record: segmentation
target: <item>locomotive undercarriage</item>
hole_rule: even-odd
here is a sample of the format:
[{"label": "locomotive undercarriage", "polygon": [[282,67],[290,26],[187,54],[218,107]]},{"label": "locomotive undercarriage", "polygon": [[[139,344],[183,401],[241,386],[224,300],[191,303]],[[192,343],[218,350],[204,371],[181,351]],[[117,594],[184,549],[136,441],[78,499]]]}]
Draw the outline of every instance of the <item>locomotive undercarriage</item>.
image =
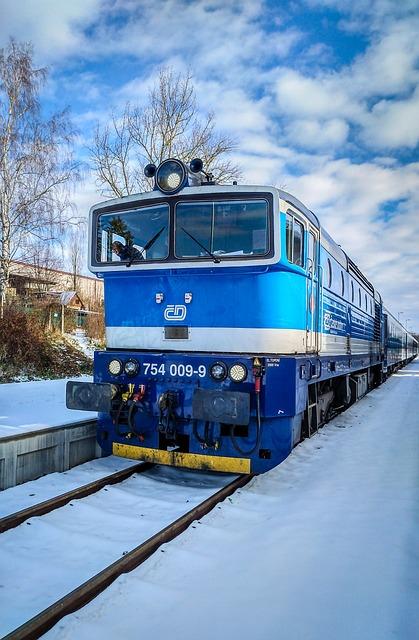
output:
[{"label": "locomotive undercarriage", "polygon": [[[308,397],[307,406],[302,417],[301,440],[309,437],[337,415],[359,400],[370,391],[381,384],[387,377],[380,364],[352,373],[319,382],[314,382],[308,386]],[[406,365],[409,360],[401,363],[398,368]]]}]

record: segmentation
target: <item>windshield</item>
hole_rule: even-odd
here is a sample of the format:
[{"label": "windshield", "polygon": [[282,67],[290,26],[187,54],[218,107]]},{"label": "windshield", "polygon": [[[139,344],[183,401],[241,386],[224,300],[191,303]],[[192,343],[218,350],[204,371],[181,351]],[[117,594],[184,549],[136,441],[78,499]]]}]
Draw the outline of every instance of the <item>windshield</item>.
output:
[{"label": "windshield", "polygon": [[168,257],[169,217],[169,207],[166,203],[128,211],[102,214],[98,217],[97,228],[97,261],[101,263],[122,262],[133,263],[144,260],[161,260]]},{"label": "windshield", "polygon": [[176,205],[175,226],[175,256],[181,258],[208,257],[209,253],[219,257],[226,256],[240,256],[265,255],[269,252],[268,231],[268,204],[266,200],[253,199],[248,201],[188,202],[181,202]]}]

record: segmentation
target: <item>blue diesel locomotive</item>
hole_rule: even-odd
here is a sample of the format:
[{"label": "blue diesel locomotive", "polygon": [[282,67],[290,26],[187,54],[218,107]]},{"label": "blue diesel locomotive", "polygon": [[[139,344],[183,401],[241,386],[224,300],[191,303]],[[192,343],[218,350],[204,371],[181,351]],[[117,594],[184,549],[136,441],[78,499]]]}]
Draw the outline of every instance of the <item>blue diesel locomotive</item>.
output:
[{"label": "blue diesel locomotive", "polygon": [[201,160],[194,160],[188,165],[171,158],[158,166],[147,165],[145,173],[155,181],[154,191],[96,204],[90,211],[89,269],[104,280],[107,349],[95,353],[93,383],[67,383],[67,407],[98,411],[98,440],[105,453],[175,466],[240,473],[263,473],[283,461],[302,438],[311,435],[320,425],[384,380],[388,373],[410,361],[417,353],[417,342],[384,306],[380,294],[321,226],[316,216],[293,196],[275,187],[218,185],[203,171]]}]

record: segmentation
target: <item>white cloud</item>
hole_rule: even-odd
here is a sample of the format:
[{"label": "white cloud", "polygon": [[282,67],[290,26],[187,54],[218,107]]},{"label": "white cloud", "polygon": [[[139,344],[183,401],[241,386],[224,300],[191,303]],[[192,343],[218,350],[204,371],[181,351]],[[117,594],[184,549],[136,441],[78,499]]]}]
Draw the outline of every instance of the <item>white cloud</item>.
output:
[{"label": "white cloud", "polygon": [[371,42],[365,53],[356,58],[353,64],[342,74],[342,78],[347,81],[352,95],[357,95],[363,99],[376,96],[391,96],[409,91],[416,86],[419,80],[419,72],[417,66],[419,58],[419,40],[417,36],[419,32],[419,18],[417,15],[404,20],[392,22],[381,31],[373,35]]},{"label": "white cloud", "polygon": [[374,148],[392,148],[405,147],[413,149],[418,145],[419,141],[419,86],[410,98],[403,100],[383,100],[374,105],[373,109],[366,119],[366,126],[364,130],[363,136],[368,145]]},{"label": "white cloud", "polygon": [[[278,110],[287,120],[287,130],[297,137],[298,144],[304,144],[303,131],[307,136],[307,148],[316,148],[316,130],[324,133],[318,137],[318,149],[324,148],[328,137],[344,140],[351,134],[352,138],[373,149],[388,148],[415,147],[419,140],[418,96],[419,78],[419,18],[417,14],[397,21],[388,21],[380,32],[374,31],[369,45],[364,52],[338,71],[316,69],[304,72],[284,66],[276,72],[275,91]],[[341,125],[329,122],[340,119]]]},{"label": "white cloud", "polygon": [[344,120],[337,118],[333,118],[323,122],[313,119],[294,119],[286,128],[288,141],[299,148],[313,149],[329,149],[338,147],[346,142],[349,131],[349,126]]},{"label": "white cloud", "polygon": [[323,119],[340,115],[353,117],[358,110],[357,105],[349,98],[347,88],[340,82],[338,77],[331,74],[318,77],[310,77],[296,71],[286,68],[279,71],[276,87],[277,104],[280,111],[290,116],[303,117],[316,117]]},{"label": "white cloud", "polygon": [[5,45],[11,36],[20,41],[30,41],[34,44],[36,57],[43,64],[58,60],[61,56],[77,53],[85,42],[82,29],[90,25],[96,20],[101,8],[102,0],[72,0],[68,2],[58,2],[54,0],[22,0],[18,3],[14,0],[2,0],[1,4],[0,29],[0,46]]}]

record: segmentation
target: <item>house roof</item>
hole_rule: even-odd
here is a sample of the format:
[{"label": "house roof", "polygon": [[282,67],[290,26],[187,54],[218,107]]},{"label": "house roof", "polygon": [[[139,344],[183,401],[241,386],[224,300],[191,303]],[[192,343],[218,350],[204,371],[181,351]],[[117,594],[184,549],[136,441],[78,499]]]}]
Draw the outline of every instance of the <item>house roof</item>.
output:
[{"label": "house roof", "polygon": [[45,292],[41,292],[38,294],[38,298],[42,298],[44,300],[52,302],[65,306],[72,306],[72,303],[80,304],[83,309],[85,305],[76,291],[47,291]]},{"label": "house roof", "polygon": [[[64,275],[73,277],[73,273],[57,269],[45,267],[40,266],[40,270],[47,272],[56,273]],[[22,267],[33,268],[32,264],[22,261],[16,260],[12,260],[11,263],[13,265],[21,265]],[[77,277],[84,280],[88,280],[98,282],[102,281],[96,277],[89,276],[80,274],[77,274]]]}]

